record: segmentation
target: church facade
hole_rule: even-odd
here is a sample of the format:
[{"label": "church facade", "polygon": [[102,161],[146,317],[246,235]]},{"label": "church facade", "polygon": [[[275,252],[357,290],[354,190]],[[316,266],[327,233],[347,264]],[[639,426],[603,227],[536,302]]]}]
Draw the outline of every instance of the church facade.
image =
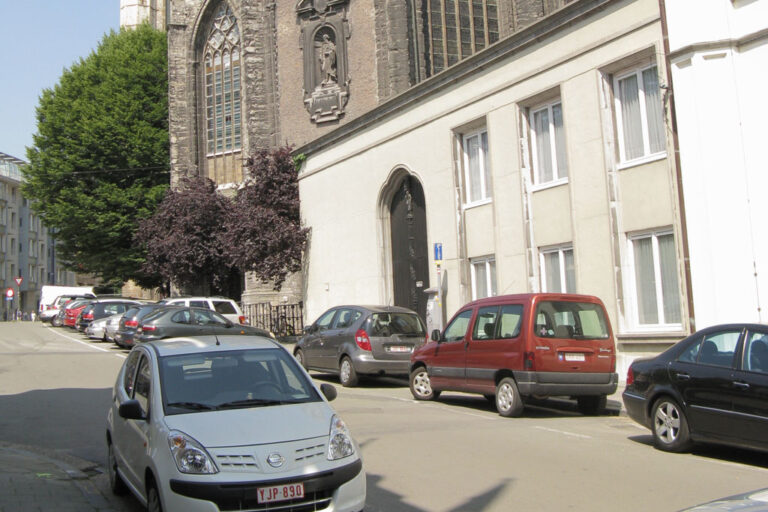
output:
[{"label": "church facade", "polygon": [[[169,46],[169,94],[172,184],[185,175],[202,175],[210,178],[223,188],[233,187],[243,180],[243,162],[259,148],[286,145],[301,146],[370,113],[381,104],[476,53],[562,6],[563,0],[459,0],[455,3],[435,0],[308,0],[286,1],[244,0],[167,0],[164,10]],[[290,276],[282,291],[274,292],[269,285],[246,278],[243,302],[304,301],[306,288],[301,275]]]}]

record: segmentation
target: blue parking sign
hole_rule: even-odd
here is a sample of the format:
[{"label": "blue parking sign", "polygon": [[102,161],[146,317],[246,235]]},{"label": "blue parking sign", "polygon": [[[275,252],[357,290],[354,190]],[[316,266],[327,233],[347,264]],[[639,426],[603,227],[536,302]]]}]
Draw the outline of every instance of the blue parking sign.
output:
[{"label": "blue parking sign", "polygon": [[434,243],[434,260],[437,261],[442,261],[443,257],[442,250],[442,243]]}]

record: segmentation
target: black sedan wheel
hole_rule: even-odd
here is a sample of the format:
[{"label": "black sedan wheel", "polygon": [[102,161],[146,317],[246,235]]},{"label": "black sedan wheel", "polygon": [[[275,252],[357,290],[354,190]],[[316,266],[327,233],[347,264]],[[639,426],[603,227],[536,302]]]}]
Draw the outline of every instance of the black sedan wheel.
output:
[{"label": "black sedan wheel", "polygon": [[689,431],[686,417],[678,403],[670,397],[663,397],[654,404],[652,414],[652,429],[654,440],[654,445],[659,449],[671,452],[681,452],[686,450],[690,445]]}]

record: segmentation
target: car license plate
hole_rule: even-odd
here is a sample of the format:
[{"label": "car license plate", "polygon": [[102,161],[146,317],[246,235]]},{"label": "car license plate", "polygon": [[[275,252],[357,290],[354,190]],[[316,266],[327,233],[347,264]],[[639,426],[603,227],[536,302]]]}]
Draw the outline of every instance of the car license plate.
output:
[{"label": "car license plate", "polygon": [[398,353],[406,353],[411,351],[411,347],[407,346],[390,346],[389,348],[388,346],[389,352]]},{"label": "car license plate", "polygon": [[266,487],[261,487],[257,489],[258,494],[257,497],[258,503],[268,503],[303,498],[304,496],[304,487],[303,483],[295,483],[293,484],[289,484]]},{"label": "car license plate", "polygon": [[566,361],[577,362],[584,362],[585,360],[585,354],[581,353],[565,353],[565,359]]}]

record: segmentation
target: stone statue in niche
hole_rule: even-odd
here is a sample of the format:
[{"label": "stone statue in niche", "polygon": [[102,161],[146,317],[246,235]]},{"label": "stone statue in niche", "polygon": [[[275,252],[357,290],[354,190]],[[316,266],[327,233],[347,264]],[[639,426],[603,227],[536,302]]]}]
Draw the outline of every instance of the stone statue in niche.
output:
[{"label": "stone statue in niche", "polygon": [[351,36],[346,16],[346,4],[348,0],[300,0],[296,9],[302,21],[301,45],[304,67],[304,102],[313,122],[320,123],[338,120],[343,114],[348,99],[350,78],[347,68],[347,40]]},{"label": "stone statue in niche", "polygon": [[320,86],[325,87],[337,82],[336,63],[336,47],[333,41],[331,41],[329,34],[325,33],[322,36],[322,41],[320,44],[319,59],[321,63],[321,71],[324,77],[324,78]]}]

